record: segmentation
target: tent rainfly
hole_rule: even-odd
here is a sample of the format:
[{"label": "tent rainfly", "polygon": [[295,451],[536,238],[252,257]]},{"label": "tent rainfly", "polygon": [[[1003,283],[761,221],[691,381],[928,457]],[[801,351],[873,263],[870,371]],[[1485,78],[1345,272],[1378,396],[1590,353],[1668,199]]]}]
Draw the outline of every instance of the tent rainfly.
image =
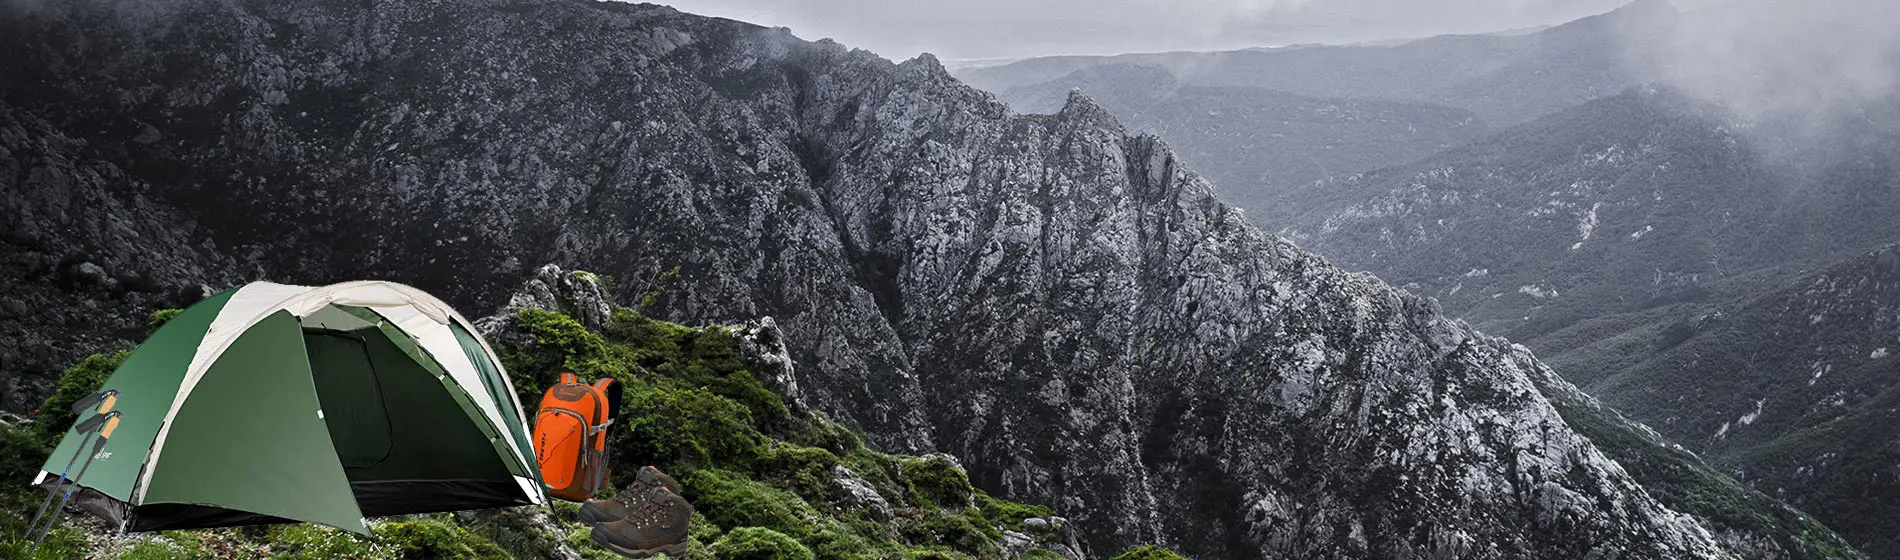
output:
[{"label": "tent rainfly", "polygon": [[[389,282],[363,281],[314,288],[259,282],[221,293],[189,307],[151,335],[106,381],[102,389],[118,390],[122,423],[79,484],[74,504],[128,532],[308,521],[365,534],[369,517],[546,503],[518,399],[492,348],[475,333],[471,323],[443,302],[415,288]],[[83,439],[70,430],[34,483],[49,484]]]}]

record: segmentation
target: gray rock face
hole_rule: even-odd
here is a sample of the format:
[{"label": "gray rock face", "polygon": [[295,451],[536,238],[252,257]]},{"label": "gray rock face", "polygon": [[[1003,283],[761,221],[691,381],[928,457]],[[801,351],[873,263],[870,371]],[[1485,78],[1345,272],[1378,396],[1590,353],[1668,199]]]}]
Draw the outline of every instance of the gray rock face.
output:
[{"label": "gray rock face", "polygon": [[840,497],[840,501],[860,511],[868,511],[873,519],[884,520],[892,518],[893,510],[889,503],[876,490],[873,486],[854,471],[841,465],[834,465],[832,469],[833,479],[831,483],[833,492]]},{"label": "gray rock face", "polygon": [[557,265],[549,264],[539,268],[513,292],[508,301],[493,315],[476,320],[477,330],[489,337],[505,337],[513,334],[507,328],[521,310],[538,309],[566,314],[590,329],[600,331],[610,322],[613,302],[596,280],[587,273],[567,271]]},{"label": "gray rock face", "polygon": [[765,317],[755,321],[747,323],[734,330],[733,335],[743,356],[753,363],[768,387],[775,391],[794,412],[806,411],[803,394],[799,387],[790,350],[787,346],[782,332],[771,317]]},{"label": "gray rock face", "polygon": [[[0,51],[9,54],[7,110],[45,124],[0,139],[6,151],[71,135],[79,139],[41,159],[104,153],[148,187],[96,187],[99,214],[130,220],[111,204],[150,200],[165,224],[201,219],[199,228],[158,227],[151,238],[234,259],[131,260],[141,246],[116,247],[87,259],[154,278],[255,276],[310,283],[365,276],[398,279],[448,297],[462,309],[492,309],[531,263],[554,262],[650,283],[651,314],[696,322],[775,317],[810,406],[857,425],[889,450],[953,452],[989,492],[1054,505],[1099,552],[1155,541],[1207,558],[1728,558],[1757,555],[1726,546],[1700,521],[1663,506],[1562,418],[1532,380],[1553,376],[1525,351],[1442,317],[1434,303],[1339,269],[1249,225],[1155,137],[1130,136],[1100,107],[1078,95],[1052,116],[1021,116],[954,80],[929,56],[897,64],[829,42],[806,43],[784,32],[642,5],[574,1],[260,4],[157,0],[133,8],[96,0],[72,0],[0,20]],[[58,197],[58,184],[29,182],[14,200]],[[114,45],[81,68],[64,64],[91,43]],[[158,128],[162,141],[137,143],[135,122]]]},{"label": "gray rock face", "polygon": [[1078,539],[1076,530],[1066,519],[1059,517],[1024,519],[1024,532],[1005,531],[1005,541],[1012,554],[1019,554],[1028,550],[1038,548],[1054,552],[1068,560],[1082,560],[1087,557]]}]

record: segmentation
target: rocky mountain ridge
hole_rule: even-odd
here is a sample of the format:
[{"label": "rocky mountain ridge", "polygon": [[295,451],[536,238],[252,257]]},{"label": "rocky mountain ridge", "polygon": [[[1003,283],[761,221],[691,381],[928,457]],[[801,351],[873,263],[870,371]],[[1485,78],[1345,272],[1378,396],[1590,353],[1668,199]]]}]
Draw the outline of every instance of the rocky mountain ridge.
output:
[{"label": "rocky mountain ridge", "polygon": [[1427,103],[1306,96],[1257,87],[1185,85],[1165,68],[1127,64],[1108,64],[1084,68],[1048,82],[998,91],[998,98],[1023,113],[1052,113],[1060,109],[1070,91],[1080,90],[1115,115],[1131,130],[1167,138],[1180,156],[1214,183],[1224,201],[1256,214],[1271,208],[1274,195],[1329,177],[1372,170],[1428,156],[1478,137],[1487,128],[1472,112]]},{"label": "rocky mountain ridge", "polygon": [[1467,110],[1496,128],[1512,126],[1655,79],[1649,65],[1631,55],[1668,38],[1681,17],[1676,7],[1666,0],[1637,0],[1613,11],[1522,34],[1446,35],[1388,44],[1316,45],[1209,52],[1138,53],[1106,56],[1055,56],[1030,58],[999,65],[959,68],[956,76],[978,88],[1000,93],[1057,79],[1088,68],[1117,65],[1141,65],[1165,69],[1184,84],[1196,86],[1256,88],[1321,98],[1372,99],[1426,103]]},{"label": "rocky mountain ridge", "polygon": [[[533,262],[577,263],[617,278],[618,298],[658,317],[725,322],[772,315],[786,335],[809,405],[856,425],[887,450],[942,450],[961,457],[977,487],[1052,506],[1088,528],[1088,547],[1104,551],[1155,541],[1200,557],[1481,558],[1617,556],[1686,558],[1855,557],[1829,531],[1774,503],[1766,524],[1736,525],[1692,502],[1664,502],[1584,436],[1552,403],[1553,375],[1525,350],[1444,317],[1434,302],[1339,269],[1251,226],[1154,136],[1131,136],[1099,105],[1075,95],[1054,115],[1015,115],[991,96],[960,84],[929,56],[896,64],[828,42],[806,43],[785,32],[643,5],[575,1],[243,4],[214,0],[167,0],[136,5],[87,1],[19,6],[0,22],[1,98],[24,132],[0,137],[14,170],[8,197],[52,209],[12,215],[4,231],[50,232],[98,223],[49,203],[68,177],[87,177],[112,204],[95,205],[105,223],[150,224],[152,235],[8,235],[8,267],[74,260],[74,266],[7,278],[7,289],[64,276],[92,279],[100,261],[147,279],[148,288],[117,290],[101,282],[41,287],[28,307],[133,305],[232,276],[312,284],[366,276],[404,280],[470,309],[490,309]],[[15,332],[108,333],[110,318],[27,314],[5,320]],[[155,213],[117,211],[145,199]]]}]

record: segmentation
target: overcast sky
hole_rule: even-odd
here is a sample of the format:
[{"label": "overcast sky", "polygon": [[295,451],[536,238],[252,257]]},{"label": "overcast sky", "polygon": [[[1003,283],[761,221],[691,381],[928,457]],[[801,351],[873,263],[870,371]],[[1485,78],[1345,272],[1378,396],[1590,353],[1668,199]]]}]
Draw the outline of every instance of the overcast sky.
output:
[{"label": "overcast sky", "polygon": [[763,25],[788,27],[804,39],[832,38],[850,46],[869,49],[890,59],[904,59],[926,51],[945,59],[997,58],[1063,54],[1098,54],[1187,49],[1216,49],[1318,42],[1335,43],[1428,36],[1447,33],[1478,33],[1554,24],[1613,9],[1628,0],[656,0],[693,13],[738,19]]}]

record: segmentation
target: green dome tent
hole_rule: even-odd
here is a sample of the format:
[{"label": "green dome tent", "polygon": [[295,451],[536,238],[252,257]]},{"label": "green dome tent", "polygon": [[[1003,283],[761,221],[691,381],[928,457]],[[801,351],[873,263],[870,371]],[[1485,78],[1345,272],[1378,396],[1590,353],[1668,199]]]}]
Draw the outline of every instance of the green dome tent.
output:
[{"label": "green dome tent", "polygon": [[[368,517],[546,503],[518,400],[492,349],[475,333],[470,322],[441,301],[413,287],[368,280],[315,288],[259,282],[213,296],[188,308],[155,332],[106,381],[102,390],[117,390],[122,423],[81,480],[73,503],[128,532],[292,522],[312,522],[366,534]],[[70,430],[34,483],[49,484],[84,439]]]}]

